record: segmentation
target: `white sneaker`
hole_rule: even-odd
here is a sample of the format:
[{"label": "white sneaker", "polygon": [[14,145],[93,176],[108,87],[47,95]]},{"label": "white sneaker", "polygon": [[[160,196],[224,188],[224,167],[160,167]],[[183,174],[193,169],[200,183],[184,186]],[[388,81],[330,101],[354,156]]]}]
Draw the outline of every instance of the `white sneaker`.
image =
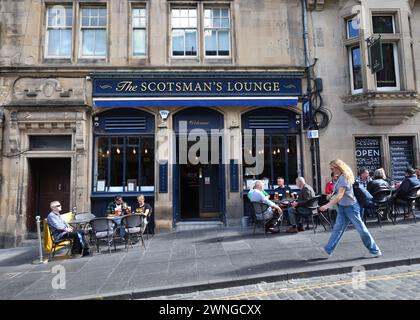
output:
[{"label": "white sneaker", "polygon": [[323,256],[327,259],[331,257],[332,256],[332,252],[330,253],[329,253],[324,249],[326,248],[322,248]]},{"label": "white sneaker", "polygon": [[382,252],[381,251],[377,251],[379,252],[372,254],[373,253],[369,253],[369,257],[372,258],[377,258],[381,256],[382,256]]}]

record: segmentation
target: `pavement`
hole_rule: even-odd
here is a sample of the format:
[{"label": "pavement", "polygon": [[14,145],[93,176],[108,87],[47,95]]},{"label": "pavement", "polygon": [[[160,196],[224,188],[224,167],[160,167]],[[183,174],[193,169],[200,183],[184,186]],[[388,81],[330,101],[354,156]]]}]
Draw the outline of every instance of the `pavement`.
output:
[{"label": "pavement", "polygon": [[253,228],[207,227],[196,228],[157,234],[145,241],[146,249],[138,244],[126,251],[121,244],[109,254],[106,247],[101,247],[101,252],[88,257],[68,259],[56,259],[46,264],[32,264],[38,257],[38,247],[34,245],[11,249],[0,249],[0,300],[15,299],[142,299],[152,297],[254,284],[262,281],[271,282],[348,273],[356,266],[362,266],[368,270],[416,264],[420,264],[420,222],[416,223],[411,219],[399,220],[395,226],[386,221],[381,228],[374,222],[368,223],[368,228],[384,254],[380,258],[366,258],[367,252],[355,230],[351,227],[347,230],[332,257],[327,259],[322,249],[330,235],[330,230],[325,231],[319,226],[315,235],[311,229],[297,234],[280,233],[264,235],[260,228],[253,235]]}]

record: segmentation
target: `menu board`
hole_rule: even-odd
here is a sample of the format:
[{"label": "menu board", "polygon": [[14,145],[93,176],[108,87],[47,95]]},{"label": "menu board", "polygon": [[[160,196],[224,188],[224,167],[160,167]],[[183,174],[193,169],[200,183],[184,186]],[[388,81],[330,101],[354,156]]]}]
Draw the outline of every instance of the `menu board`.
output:
[{"label": "menu board", "polygon": [[382,161],[380,143],[380,137],[356,137],[355,140],[355,154],[356,158],[357,172],[364,167],[368,169],[370,173],[373,173],[374,171],[382,166]]},{"label": "menu board", "polygon": [[405,176],[405,172],[408,167],[413,167],[414,163],[414,154],[412,137],[393,137],[389,139],[389,145],[391,165],[391,177],[393,181],[397,182],[401,182]]}]

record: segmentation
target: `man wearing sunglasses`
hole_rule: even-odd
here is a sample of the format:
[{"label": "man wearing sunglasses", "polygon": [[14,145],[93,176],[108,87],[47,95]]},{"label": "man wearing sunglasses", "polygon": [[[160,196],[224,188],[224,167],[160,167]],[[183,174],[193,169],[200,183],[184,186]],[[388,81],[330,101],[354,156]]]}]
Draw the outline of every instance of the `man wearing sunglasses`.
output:
[{"label": "man wearing sunglasses", "polygon": [[64,221],[60,215],[60,211],[62,210],[61,205],[58,201],[54,201],[50,203],[51,211],[47,218],[48,224],[52,227],[53,231],[53,236],[57,239],[72,239],[73,241],[72,254],[81,254],[84,256],[89,254],[89,248],[87,242],[84,238],[82,231],[77,231],[72,228],[68,223]]}]

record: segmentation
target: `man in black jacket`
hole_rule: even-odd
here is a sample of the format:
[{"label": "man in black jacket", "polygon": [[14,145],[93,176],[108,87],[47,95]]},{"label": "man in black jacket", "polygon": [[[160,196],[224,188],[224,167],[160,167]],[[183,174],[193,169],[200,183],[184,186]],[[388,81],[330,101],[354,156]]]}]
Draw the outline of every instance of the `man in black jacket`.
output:
[{"label": "man in black jacket", "polygon": [[413,188],[419,185],[420,185],[420,182],[416,175],[415,170],[412,168],[408,168],[406,171],[406,175],[400,186],[396,191],[394,195],[395,198],[403,198],[408,195],[408,191]]},{"label": "man in black jacket", "polygon": [[[299,214],[296,209],[297,207],[301,206],[308,200],[315,197],[315,193],[312,187],[305,183],[304,177],[298,177],[296,180],[296,184],[299,189],[301,189],[299,196],[297,201],[294,201],[288,209],[288,214],[289,220],[291,227],[287,229],[286,233],[296,233],[299,231],[304,231],[303,225],[300,223],[301,215],[306,214],[310,215],[313,213],[308,209],[304,208],[300,208]],[[298,220],[298,225],[297,223]]]}]

